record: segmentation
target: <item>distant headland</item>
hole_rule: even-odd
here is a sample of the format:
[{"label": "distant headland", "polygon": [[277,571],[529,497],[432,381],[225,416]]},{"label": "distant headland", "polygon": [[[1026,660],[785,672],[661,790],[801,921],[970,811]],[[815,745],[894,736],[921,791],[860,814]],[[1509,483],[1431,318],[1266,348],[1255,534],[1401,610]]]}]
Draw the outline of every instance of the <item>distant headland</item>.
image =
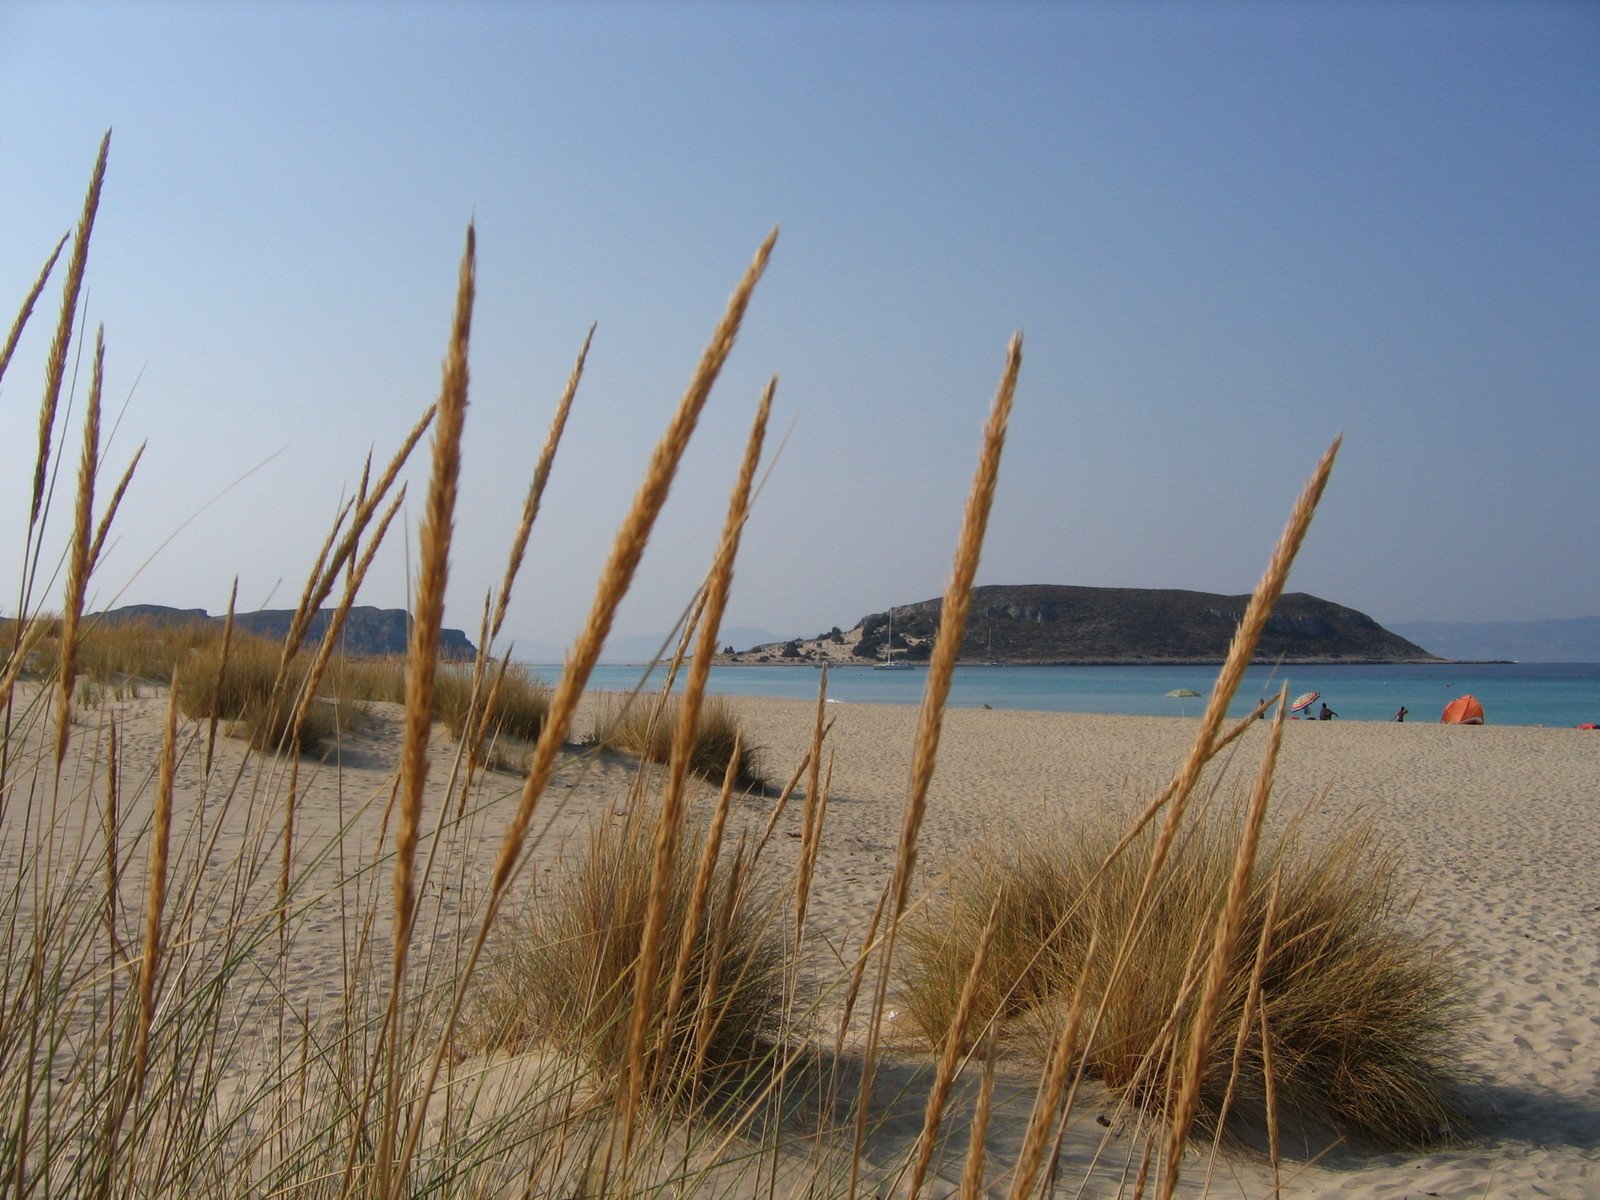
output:
[{"label": "distant headland", "polygon": [[[972,606],[960,654],[961,661],[1013,665],[1220,664],[1250,598],[1172,589],[1107,588],[1041,584],[979,586],[972,591]],[[1282,595],[1260,640],[1255,661],[1295,663],[1414,663],[1443,661],[1356,610],[1304,593]],[[868,663],[893,658],[915,663],[930,658],[943,602],[936,598],[893,607],[890,611],[867,614],[848,630],[836,627],[820,635],[762,644],[738,652],[728,646],[718,660],[727,663]]]},{"label": "distant headland", "polygon": [[[412,619],[404,609],[382,609],[370,606],[351,607],[340,638],[340,650],[350,654],[378,656],[406,653]],[[224,618],[212,616],[204,609],[181,609],[158,605],[139,604],[112,609],[89,619],[112,622],[143,621],[160,624],[222,624]],[[288,633],[294,610],[285,609],[235,613],[235,628],[265,638],[281,641]],[[440,657],[454,660],[475,658],[477,649],[462,630],[441,629]],[[313,618],[306,640],[314,644],[323,637],[331,617],[330,609],[321,609]]]}]

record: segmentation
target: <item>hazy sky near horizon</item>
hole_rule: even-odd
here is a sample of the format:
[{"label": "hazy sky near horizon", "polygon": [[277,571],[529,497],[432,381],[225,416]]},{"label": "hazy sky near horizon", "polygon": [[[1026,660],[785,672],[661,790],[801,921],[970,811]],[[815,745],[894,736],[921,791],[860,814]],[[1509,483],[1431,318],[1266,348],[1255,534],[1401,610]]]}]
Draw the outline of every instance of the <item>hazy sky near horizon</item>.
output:
[{"label": "hazy sky near horizon", "polygon": [[[777,373],[776,431],[792,430],[748,530],[727,624],[804,635],[943,590],[983,422],[1013,330],[1027,339],[1016,410],[979,581],[1250,590],[1318,454],[1342,431],[1342,458],[1290,585],[1390,621],[1559,618],[1600,613],[1600,420],[1600,7],[1583,4],[170,4],[23,3],[0,5],[0,295],[13,313],[53,244],[75,221],[101,132],[115,129],[88,275],[89,324],[106,326],[109,395],[127,406],[108,456],[115,476],[139,440],[150,441],[93,602],[222,607],[237,573],[243,607],[288,607],[368,448],[384,459],[437,391],[465,225],[477,221],[479,265],[468,433],[447,622],[476,632],[484,591],[497,584],[544,430],[589,323],[596,340],[507,627],[528,653],[571,639],[642,469],[752,251],[775,223],[779,245],[617,628],[635,634],[667,629],[707,567],[760,387]],[[32,468],[39,382],[60,289],[51,286],[4,381],[0,551],[15,577]],[[407,550],[397,537],[370,579],[364,603],[404,604]],[[414,522],[427,469],[424,453],[410,472]],[[56,440],[75,464],[78,412]]]}]

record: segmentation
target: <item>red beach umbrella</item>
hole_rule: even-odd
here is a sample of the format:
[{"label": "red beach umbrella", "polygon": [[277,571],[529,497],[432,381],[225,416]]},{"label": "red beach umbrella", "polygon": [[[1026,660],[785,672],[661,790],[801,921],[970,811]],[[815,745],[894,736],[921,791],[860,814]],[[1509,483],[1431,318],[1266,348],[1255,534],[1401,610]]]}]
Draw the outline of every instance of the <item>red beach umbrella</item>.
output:
[{"label": "red beach umbrella", "polygon": [[1320,692],[1313,690],[1302,694],[1295,699],[1291,706],[1291,712],[1298,712],[1307,708],[1320,698]]}]

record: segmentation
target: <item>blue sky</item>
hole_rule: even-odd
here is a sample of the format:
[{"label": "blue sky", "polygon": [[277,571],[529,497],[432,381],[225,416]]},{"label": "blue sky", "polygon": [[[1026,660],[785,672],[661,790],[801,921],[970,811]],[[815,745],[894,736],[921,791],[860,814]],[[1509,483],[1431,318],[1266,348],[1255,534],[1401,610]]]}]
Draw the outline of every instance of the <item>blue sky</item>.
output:
[{"label": "blue sky", "polygon": [[[595,347],[507,629],[529,651],[571,637],[640,472],[746,260],[772,224],[783,228],[775,256],[619,628],[637,634],[670,626],[707,564],[761,383],[778,373],[777,426],[793,429],[749,530],[728,624],[802,635],[942,591],[980,428],[1013,329],[1027,336],[1018,405],[980,580],[1248,591],[1319,452],[1342,431],[1346,448],[1291,585],[1391,621],[1528,619],[1600,613],[1595,463],[1600,456],[1600,8],[1579,4],[824,5],[24,4],[0,6],[0,293],[19,303],[50,246],[74,221],[101,131],[114,126],[109,178],[91,256],[89,318],[107,327],[109,391],[129,401],[111,460],[150,439],[97,599],[222,608],[235,573],[245,606],[290,606],[327,524],[371,446],[383,457],[436,392],[465,223],[477,220],[480,256],[466,466],[448,620],[475,629],[484,591],[497,582],[538,445],[584,331],[598,321]],[[0,445],[0,557],[17,561],[51,300],[0,388],[10,438]],[[368,585],[368,603],[403,604],[407,555],[398,540]]]}]

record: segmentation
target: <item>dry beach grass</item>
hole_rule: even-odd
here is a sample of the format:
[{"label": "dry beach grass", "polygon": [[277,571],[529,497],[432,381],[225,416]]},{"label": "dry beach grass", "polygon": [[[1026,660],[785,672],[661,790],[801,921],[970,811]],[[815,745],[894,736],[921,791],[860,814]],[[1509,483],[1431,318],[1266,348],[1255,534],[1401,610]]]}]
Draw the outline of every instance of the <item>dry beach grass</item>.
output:
[{"label": "dry beach grass", "polygon": [[[1475,1007],[1526,1004],[1544,1052],[1599,1018],[1591,917],[1562,917],[1571,945],[1499,963],[1558,979],[1562,1014],[1439,944],[1431,923],[1461,941],[1460,918],[1427,899],[1441,849],[1374,821],[1386,854],[1373,856],[1331,796],[1362,781],[1360,731],[1253,721],[1227,730],[1221,716],[1332,469],[1331,450],[1293,511],[1203,719],[1143,722],[943,709],[1022,361],[1013,342],[983,440],[921,711],[750,701],[718,718],[703,694],[775,389],[768,387],[735,477],[724,535],[684,634],[683,695],[632,698],[640,735],[622,737],[618,701],[584,695],[586,681],[774,244],[768,239],[740,283],[635,495],[563,678],[551,689],[491,656],[589,346],[567,385],[471,669],[443,669],[436,659],[466,408],[475,251],[468,233],[439,399],[350,503],[317,553],[286,643],[84,627],[81,604],[127,473],[97,520],[98,424],[91,401],[84,422],[62,614],[43,612],[61,373],[104,169],[104,147],[74,246],[47,382],[18,613],[6,630],[0,782],[1,1090],[0,1188],[18,1195],[597,1196],[1390,1194],[1401,1181],[1488,1192],[1513,1180],[1576,1196],[1594,1175],[1594,1139],[1573,1133],[1596,1108],[1592,1065],[1544,1080],[1551,1104],[1510,1097],[1502,1058],[1469,1062],[1459,1036]],[[433,440],[407,662],[363,664],[335,654],[338,627],[399,504],[398,473],[429,427]],[[1483,1121],[1494,1090],[1530,1131],[1543,1115],[1554,1146],[1520,1156],[1502,1143],[1444,1143],[1462,1113]],[[1512,787],[1570,796],[1577,768],[1540,763],[1504,741]],[[1371,744],[1406,738],[1390,786],[1441,760],[1438,730],[1396,726]],[[751,746],[790,781],[780,790],[739,778]],[[500,738],[526,751],[517,774],[483,770]],[[267,737],[215,739],[215,724],[251,715]],[[303,645],[311,614],[333,600],[335,620],[319,645]],[[1546,862],[1594,852],[1586,834],[1546,848]],[[997,823],[1030,830],[1026,851],[995,839]],[[1525,821],[1547,820],[1551,801],[1519,796]],[[1296,790],[1293,820],[1269,803],[1288,779]],[[719,719],[735,731],[707,758],[700,748]],[[1427,1145],[1424,1154],[1371,1156],[1371,1144]],[[1227,1111],[1236,1148],[1196,1133],[1223,1127]]]}]

